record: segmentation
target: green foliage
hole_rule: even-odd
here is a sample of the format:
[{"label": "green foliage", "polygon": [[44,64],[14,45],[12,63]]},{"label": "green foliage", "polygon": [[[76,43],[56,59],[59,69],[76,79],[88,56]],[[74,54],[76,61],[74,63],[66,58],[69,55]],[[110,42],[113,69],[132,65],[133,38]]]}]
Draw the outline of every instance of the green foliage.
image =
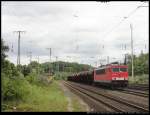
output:
[{"label": "green foliage", "polygon": [[[29,88],[30,90],[30,86],[29,84],[25,79],[22,74],[23,73],[20,73],[13,63],[11,63],[7,60],[5,60],[6,55],[4,54],[3,54],[2,58],[2,62],[3,61],[1,70],[2,70],[1,74],[2,86],[2,102],[6,103],[4,102],[11,100],[24,100],[27,95],[27,93],[28,95],[30,91]],[[6,45],[3,49],[3,53],[6,53],[5,52],[7,48],[7,47]],[[2,44],[3,46],[3,43]]]},{"label": "green foliage", "polygon": [[41,69],[42,67],[45,73],[49,73],[49,64],[50,66],[51,71],[58,72],[58,71],[61,72],[75,72],[86,71],[92,68],[91,66],[84,64],[72,63],[59,61],[58,62],[54,62],[50,64],[48,63],[50,62],[46,62],[41,64]]},{"label": "green foliage", "polygon": [[21,67],[21,71],[25,77],[26,76],[30,74],[28,73],[31,73],[31,70],[29,66],[25,65],[24,65],[22,66]]},{"label": "green foliage", "polygon": [[7,75],[3,73],[1,74],[2,76],[1,75],[2,79],[2,100],[4,101],[17,99],[17,100],[21,99],[21,100],[25,99],[27,93],[28,95],[30,91],[30,89],[29,91],[30,87],[29,83],[25,80],[23,76],[22,77],[20,73],[20,75],[15,77],[16,78],[11,78],[7,77]]},{"label": "green foliage", "polygon": [[22,73],[19,73],[19,72],[13,63],[11,63],[7,60],[4,60],[2,70],[2,72],[8,76],[10,78],[14,78],[12,77],[20,76],[18,75]]},{"label": "green foliage", "polygon": [[33,84],[37,84],[39,81],[38,76],[36,72],[37,71],[32,71],[32,73],[30,73],[27,77],[26,75],[26,79],[29,83]]},{"label": "green foliage", "polygon": [[54,76],[53,76],[55,80],[67,80],[67,78],[70,73],[66,72],[56,72]]},{"label": "green foliage", "polygon": [[[149,74],[149,67],[148,58],[148,54],[144,54],[140,53],[142,54],[138,56],[139,57],[134,56],[134,64],[133,62],[134,66],[134,74],[136,75]],[[131,56],[128,56],[128,65],[129,75],[131,75],[132,71],[132,65],[131,60]]]},{"label": "green foliage", "polygon": [[42,70],[43,68],[44,73],[49,73],[49,66],[52,67],[52,63],[51,66],[50,66],[49,62],[46,62],[42,64],[41,65]]},{"label": "green foliage", "polygon": [[129,77],[129,83],[132,84],[149,84],[149,75],[147,74],[142,74],[144,75],[136,76],[133,78],[130,76]]},{"label": "green foliage", "polygon": [[60,91],[59,87],[56,82],[51,83],[53,84],[49,84],[49,86],[42,86],[32,85],[31,91],[32,89],[32,94],[30,96],[23,105],[21,103],[17,108],[21,109],[25,109],[26,110],[30,109],[30,111],[63,111],[67,110],[67,101],[61,90]]},{"label": "green foliage", "polygon": [[[3,41],[1,38],[1,49],[2,47],[1,59],[2,69],[1,67],[2,73],[1,71],[2,89],[2,100],[3,104],[7,102],[8,101],[18,101],[29,103],[26,105],[27,104],[22,105],[23,107],[27,107],[27,110],[33,109],[33,107],[35,111],[49,110],[50,109],[55,111],[58,106],[58,110],[64,110],[62,106],[65,100],[61,100],[58,96],[60,96],[58,89],[54,89],[57,87],[55,83],[51,86],[55,85],[50,90],[55,90],[57,91],[56,95],[54,92],[54,94],[49,92],[49,88],[47,86],[47,76],[42,76],[41,74],[45,73],[49,73],[49,68],[50,70],[55,72],[54,76],[53,76],[55,80],[66,80],[68,75],[72,73],[83,71],[87,71],[94,68],[90,66],[85,64],[83,64],[64,62],[60,61],[51,63],[48,62],[40,64],[38,62],[34,61],[27,65],[20,65],[16,67],[14,64],[5,59],[6,58],[6,54],[5,53],[9,50],[8,46],[5,46]],[[134,56],[134,73],[136,77],[133,80],[130,76],[129,78],[129,82],[134,83],[148,83],[149,79],[148,75],[149,73],[148,54],[144,54],[140,53],[142,54],[138,57]],[[131,57],[129,54],[127,57],[129,75],[131,75]],[[29,107],[28,105],[31,101],[31,105]],[[38,104],[35,109],[34,107],[33,106]],[[41,102],[42,104],[43,102],[42,107],[41,106]],[[52,105],[50,106],[46,107],[48,106],[46,105]],[[19,107],[22,109],[20,105]],[[17,70],[20,69],[19,71]],[[52,102],[53,104],[50,103]]]},{"label": "green foliage", "polygon": [[[16,111],[25,111],[30,112],[28,111],[36,112],[40,111],[38,112],[52,111],[50,112],[57,111],[67,111],[67,100],[57,83],[57,82],[53,81],[55,82],[53,82],[47,86],[43,85],[35,85],[31,84],[29,90],[32,91],[25,95],[29,97],[27,98],[26,96],[25,99],[26,100],[18,102],[18,104],[14,106],[16,106]],[[13,110],[11,107],[9,110],[5,109],[2,111],[13,111]],[[15,101],[10,102],[12,103]]]},{"label": "green foliage", "polygon": [[1,63],[3,68],[3,64],[4,60],[7,56],[5,53],[9,51],[9,47],[5,45],[4,46],[4,42],[2,38],[1,41]]},{"label": "green foliage", "polygon": [[[43,81],[43,77],[40,76],[44,71],[45,68],[41,66],[41,65],[34,61],[32,62],[28,65],[20,65],[16,67],[13,63],[11,63],[7,60],[4,58],[6,57],[5,53],[8,49],[9,48],[2,43],[1,45],[2,49],[1,62],[2,60],[2,70],[1,75],[2,85],[2,93],[1,91],[2,97],[2,106],[3,111],[4,111],[10,107],[11,107],[9,103],[7,102],[16,102],[12,104],[16,106],[18,105],[18,103],[22,102],[22,103],[26,102],[29,104],[31,103],[31,108],[37,111],[46,110],[52,110],[54,111],[57,107],[59,111],[60,110],[65,110],[62,106],[62,105],[65,106],[66,104],[66,102],[64,102],[64,96],[63,99],[58,97],[60,96],[58,89],[56,96],[55,94],[51,95],[50,93],[47,93],[49,89],[43,87],[47,87],[43,84],[46,84]],[[35,105],[39,104],[35,107],[37,108],[34,108]],[[48,105],[53,105],[51,106],[46,106]],[[42,107],[41,104],[41,103],[43,103]],[[46,81],[47,79],[44,78]],[[30,107],[28,108],[29,110],[30,108]],[[40,74],[37,73],[39,72]],[[62,98],[62,93],[61,96]],[[52,104],[50,103],[53,102]]]}]

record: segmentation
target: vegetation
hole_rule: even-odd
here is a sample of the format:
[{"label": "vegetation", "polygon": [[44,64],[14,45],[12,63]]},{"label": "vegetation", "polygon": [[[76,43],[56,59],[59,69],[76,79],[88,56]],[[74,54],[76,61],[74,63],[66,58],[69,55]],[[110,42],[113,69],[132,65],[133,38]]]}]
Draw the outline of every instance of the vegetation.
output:
[{"label": "vegetation", "polygon": [[20,101],[20,102],[16,104],[15,102],[10,102],[12,103],[8,104],[13,106],[15,105],[16,109],[12,109],[12,107],[10,106],[11,108],[7,108],[6,111],[34,111],[38,112],[38,111],[42,112],[49,111],[53,112],[53,111],[57,112],[55,111],[67,111],[67,101],[64,95],[63,94],[63,93],[59,88],[57,84],[57,82],[52,82],[54,83],[48,85],[48,86],[42,85],[38,86],[36,85],[30,85],[30,94],[29,92],[28,97],[26,97],[24,101]]},{"label": "vegetation", "polygon": [[41,64],[41,68],[43,68],[45,73],[48,73],[49,71],[49,66],[51,70],[51,71],[55,72],[59,72],[57,71],[62,72],[75,72],[86,71],[92,68],[93,68],[93,67],[86,64],[71,63],[67,62],[57,61],[59,62],[54,62],[50,64],[51,63],[47,62]]},{"label": "vegetation", "polygon": [[[9,50],[9,47],[4,45],[4,42],[3,39],[1,39],[1,65],[3,65],[4,60],[8,56],[4,53],[7,52]],[[3,66],[2,67],[3,67]]]},{"label": "vegetation", "polygon": [[[149,74],[149,65],[148,61],[149,57],[147,56],[150,54],[143,54],[141,51],[141,53],[138,57],[134,55],[134,63],[133,61],[134,65],[134,74],[137,75]],[[132,73],[132,69],[131,56],[130,55],[126,56],[128,57],[127,61],[128,60],[129,75],[133,74]]]},{"label": "vegetation", "polygon": [[132,76],[129,76],[129,83],[132,84],[149,84],[149,75],[148,74],[144,74],[139,76],[136,75],[133,79]]},{"label": "vegetation", "polygon": [[127,61],[129,76],[129,83],[144,84],[149,83],[149,65],[148,61],[149,57],[148,58],[149,54],[143,54],[143,52],[140,52],[142,53],[138,56],[134,56],[136,55],[132,56],[134,57],[134,63],[133,61],[134,67],[134,78],[132,78],[132,66],[131,59],[131,55],[128,54],[127,56],[127,60],[125,61]]},{"label": "vegetation", "polygon": [[[60,90],[57,84],[58,83],[54,81],[50,84],[47,79],[48,77],[49,69],[53,72],[53,76],[54,80],[66,80],[68,75],[73,73],[75,72],[86,71],[94,68],[90,66],[85,64],[71,63],[59,61],[60,62],[55,62],[51,63],[47,62],[40,64],[38,62],[34,61],[27,65],[22,65],[16,66],[5,58],[7,57],[6,53],[9,49],[8,46],[5,46],[4,42],[1,38],[1,66],[2,94],[2,99],[1,97],[2,103],[2,111],[66,111],[66,107],[67,103],[66,99],[63,94]],[[134,75],[137,76],[133,79],[129,76],[129,82],[132,83],[148,83],[149,79],[149,75],[148,54],[144,54],[142,52],[140,56],[134,56]],[[129,69],[129,74],[131,77],[131,57],[129,54],[127,57],[127,62]],[[75,102],[74,101],[75,111],[78,110],[77,103]]]},{"label": "vegetation", "polygon": [[54,75],[54,79],[57,80],[67,80],[67,77],[72,73],[66,72],[56,72]]},{"label": "vegetation", "polygon": [[[26,65],[22,65],[16,66],[12,63],[10,61],[6,60],[7,55],[5,54],[9,49],[6,45],[5,47],[3,40],[1,42],[2,56],[1,54],[2,60],[1,64],[2,66],[1,78],[2,80],[2,111],[67,111],[67,101],[61,90],[60,90],[58,85],[56,81],[51,82],[49,83],[47,79],[49,77],[44,73],[49,73],[49,63],[46,63],[40,64],[33,60],[30,64]],[[55,74],[54,73],[54,78],[55,80],[66,79],[67,76],[72,72],[82,71],[87,69],[88,65],[85,69],[84,65],[80,65],[76,63],[74,64],[70,63],[60,62],[54,62],[50,69],[52,69]],[[58,67],[58,63],[59,63],[59,69]]]}]

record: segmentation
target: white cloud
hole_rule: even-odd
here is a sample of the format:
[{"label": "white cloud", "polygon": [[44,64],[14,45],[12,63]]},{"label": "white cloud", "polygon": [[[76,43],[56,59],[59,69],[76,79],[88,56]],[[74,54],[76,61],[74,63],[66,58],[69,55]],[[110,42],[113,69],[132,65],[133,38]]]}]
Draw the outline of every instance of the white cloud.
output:
[{"label": "white cloud", "polygon": [[[24,30],[27,32],[25,34],[21,34],[21,63],[25,64],[29,62],[26,58],[26,51],[33,51],[33,57],[40,56],[43,61],[49,60],[47,47],[52,47],[52,56],[59,56],[59,60],[68,60],[66,56],[72,56],[71,61],[75,61],[82,62],[90,64],[94,64],[100,58],[107,59],[107,56],[110,56],[110,61],[112,57],[123,59],[123,55],[124,51],[121,50],[120,45],[125,43],[127,46],[127,51],[125,52],[130,52],[130,23],[134,24],[133,25],[133,36],[135,53],[137,53],[144,49],[145,43],[148,47],[148,8],[146,7],[140,8],[135,12],[127,19],[123,21],[120,25],[114,28],[113,27],[118,24],[121,20],[142,3],[140,2],[110,2],[106,3],[94,2],[2,2],[2,37],[10,47],[13,42],[14,48],[14,56],[9,51],[9,59],[15,63],[17,52],[17,34],[14,34],[13,31],[20,30]],[[93,56],[93,61],[89,58]],[[109,31],[113,28],[112,32]],[[148,5],[145,2],[144,5]],[[104,48],[101,47],[104,45]]]}]

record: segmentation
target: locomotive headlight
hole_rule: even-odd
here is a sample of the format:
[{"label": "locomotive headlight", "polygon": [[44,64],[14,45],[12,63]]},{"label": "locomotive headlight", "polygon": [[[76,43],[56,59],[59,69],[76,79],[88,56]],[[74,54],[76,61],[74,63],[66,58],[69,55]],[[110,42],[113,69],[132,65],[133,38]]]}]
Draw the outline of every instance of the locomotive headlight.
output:
[{"label": "locomotive headlight", "polygon": [[112,77],[112,80],[116,80],[116,78],[114,77]]}]

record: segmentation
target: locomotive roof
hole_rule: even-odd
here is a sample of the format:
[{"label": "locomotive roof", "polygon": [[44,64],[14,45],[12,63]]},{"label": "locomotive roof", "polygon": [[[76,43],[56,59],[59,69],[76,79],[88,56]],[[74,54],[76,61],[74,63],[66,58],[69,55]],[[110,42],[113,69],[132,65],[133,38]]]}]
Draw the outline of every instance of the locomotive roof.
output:
[{"label": "locomotive roof", "polygon": [[104,65],[97,68],[95,70],[107,68],[112,67],[127,67],[127,65],[123,65],[115,64],[107,64],[109,65]]}]

